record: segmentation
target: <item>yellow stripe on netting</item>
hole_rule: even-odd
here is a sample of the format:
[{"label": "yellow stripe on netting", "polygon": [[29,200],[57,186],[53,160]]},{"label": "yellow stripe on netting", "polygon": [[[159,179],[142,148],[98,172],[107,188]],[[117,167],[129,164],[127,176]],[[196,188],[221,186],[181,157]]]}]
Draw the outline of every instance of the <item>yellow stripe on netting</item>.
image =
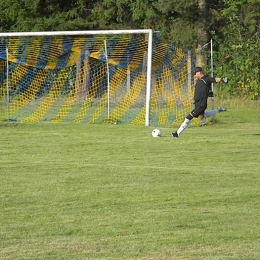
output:
[{"label": "yellow stripe on netting", "polygon": [[74,122],[78,123],[82,122],[86,115],[95,97],[97,92],[100,87],[102,80],[107,71],[106,70],[106,63],[102,64],[99,70],[96,74],[91,86],[90,87],[83,103],[75,118]]},{"label": "yellow stripe on netting", "polygon": [[[157,87],[160,89],[161,89],[161,94],[166,102],[168,108],[173,109],[175,105],[176,99],[175,97],[174,99],[173,92],[172,94],[173,90],[174,80],[172,75],[172,71],[169,69],[164,69],[163,72],[163,78],[164,82],[159,81],[158,83],[161,84]],[[166,88],[165,86],[167,85],[171,87]]]},{"label": "yellow stripe on netting", "polygon": [[[157,81],[156,85],[157,86],[153,88],[151,92],[150,105],[150,113],[156,110],[158,104],[157,99],[158,101],[158,89],[157,85],[159,84]],[[146,109],[146,105],[144,105],[144,106],[140,111],[133,121],[130,123],[134,125],[144,124],[145,120]],[[159,92],[161,92],[160,89]]]},{"label": "yellow stripe on netting", "polygon": [[112,112],[110,115],[111,118],[120,119],[126,112],[132,106],[139,96],[143,88],[145,87],[146,83],[146,75],[142,74],[141,74],[139,75],[138,75],[133,84],[131,88],[127,94],[122,100],[119,104]]},{"label": "yellow stripe on netting", "polygon": [[138,47],[134,52],[133,56],[128,66],[129,69],[132,70],[137,70],[139,67],[143,62],[146,54],[148,43],[144,41],[140,42]]},{"label": "yellow stripe on netting", "polygon": [[[159,125],[165,125],[170,117],[174,114],[177,121],[182,120],[185,114],[191,107],[190,92],[188,95],[183,93],[183,85],[185,84],[187,73],[185,72],[186,68],[185,67],[179,72],[179,76],[178,80],[174,79],[171,69],[164,68],[160,76],[154,84],[155,85],[151,92],[150,109],[150,113],[157,113]],[[139,113],[137,117],[133,120],[131,124],[136,124],[143,123],[145,119],[145,106]],[[181,108],[178,110],[176,102],[179,102]]]},{"label": "yellow stripe on netting", "polygon": [[181,107],[180,109],[176,108],[177,111],[176,116],[175,123],[180,124],[182,123],[184,117],[189,113],[192,108],[192,98],[193,94],[192,91],[189,91],[188,96],[186,93],[186,96],[183,92],[182,85],[183,87],[183,82],[177,82],[174,84],[175,94],[175,98],[178,99],[181,105]]},{"label": "yellow stripe on netting", "polygon": [[90,57],[95,59],[99,59],[101,55],[102,54],[103,54],[105,46],[105,42],[106,38],[105,36],[102,36],[95,38],[96,41],[91,51]]},{"label": "yellow stripe on netting", "polygon": [[95,37],[95,43],[92,49],[92,52],[95,52],[102,51],[104,47],[104,42],[107,38],[107,36],[105,35],[101,36],[99,36]]},{"label": "yellow stripe on netting", "polygon": [[159,125],[163,125],[167,123],[169,115],[173,113],[174,113],[174,109],[176,104],[176,96],[174,96],[173,85],[174,87],[174,80],[172,75],[172,71],[169,69],[165,68],[161,76],[161,80],[158,81],[158,85],[157,88],[161,90],[160,95],[161,98],[165,101],[165,105],[159,111]]},{"label": "yellow stripe on netting", "polygon": [[28,70],[28,67],[19,65],[20,66],[17,66],[15,70],[9,75],[8,84],[9,89],[11,89],[17,85],[24,77]]},{"label": "yellow stripe on netting", "polygon": [[[27,50],[26,57],[21,58],[23,62],[24,65],[31,66],[35,67],[37,64],[37,58],[40,52],[41,48],[41,40],[32,40],[30,44],[29,45],[28,52]],[[14,63],[18,64],[18,60],[19,50],[20,52],[19,48],[22,43],[21,43],[20,39],[16,38],[11,38],[8,44],[8,60]]]},{"label": "yellow stripe on netting", "polygon": [[182,104],[183,112],[183,113],[187,113],[187,110],[190,110],[192,106],[191,104],[192,102],[193,97],[193,93],[191,90],[192,86],[186,86],[186,90],[188,87],[189,91],[188,92],[184,90],[184,87],[187,81],[188,73],[187,68],[185,65],[179,72],[179,80],[174,82],[174,88],[176,91],[176,99],[177,97]]},{"label": "yellow stripe on netting", "polygon": [[[118,68],[116,72],[110,82],[110,89],[109,93],[110,95],[109,99],[110,98],[114,95],[116,91],[120,86],[124,80],[127,74],[127,72],[125,69],[119,68]],[[106,90],[103,95],[101,99],[97,108],[93,114],[93,115],[90,121],[92,123],[96,122],[97,120],[100,116],[102,112],[108,103],[108,91]]]},{"label": "yellow stripe on netting", "polygon": [[[100,69],[95,78],[90,88],[82,105],[80,110],[78,112],[74,121],[74,122],[78,123],[82,122],[87,113],[89,109],[101,84],[101,82],[106,72],[106,64],[103,64]],[[95,59],[99,59],[104,50],[105,45],[104,41],[108,38],[105,36],[95,37],[95,43],[91,51],[90,57]]]},{"label": "yellow stripe on netting", "polygon": [[172,58],[171,64],[173,67],[176,66],[176,65],[181,63],[185,57],[185,53],[184,50],[180,49],[181,48],[176,48],[176,54],[173,59]]},{"label": "yellow stripe on netting", "polygon": [[17,63],[17,57],[19,50],[20,43],[20,39],[18,38],[11,38],[8,43],[8,60],[14,63]]},{"label": "yellow stripe on netting", "polygon": [[57,99],[58,98],[64,84],[67,79],[68,72],[66,71],[69,69],[61,69],[59,73],[57,78],[49,92],[45,98],[43,99],[38,108],[35,112],[26,118],[21,121],[22,122],[39,122],[44,116]]},{"label": "yellow stripe on netting", "polygon": [[[56,39],[51,42],[51,43],[48,54],[48,59],[45,68],[48,69],[52,69],[57,67],[61,53],[62,55],[63,41],[65,39]],[[80,39],[75,39],[71,48],[70,55],[68,60],[66,64],[67,67],[74,65],[79,59],[81,53],[82,47],[85,42],[85,38],[78,38]]]},{"label": "yellow stripe on netting", "polygon": [[[110,97],[108,97],[108,93],[107,90],[104,92],[97,108],[93,114],[92,119],[91,117],[90,123],[92,123],[96,122],[102,113],[102,112],[108,103],[108,98],[112,97],[118,88],[122,83],[126,76],[127,71],[125,69],[119,68],[118,68],[115,74],[111,80],[110,81],[110,89],[109,91]],[[118,42],[117,42],[112,54],[108,61],[108,63],[114,65],[118,65],[120,62],[124,54],[130,40],[129,36],[128,38],[124,37],[120,38]],[[93,58],[93,53],[92,56]]]},{"label": "yellow stripe on netting", "polygon": [[168,47],[169,46],[165,43],[162,42],[158,44],[155,51],[153,58],[153,64],[152,69],[153,71],[157,71],[162,65],[163,63],[164,65],[164,59],[167,52]]},{"label": "yellow stripe on netting", "polygon": [[0,58],[0,72],[1,74],[4,73],[4,72],[6,68],[6,61],[5,60],[1,60]]},{"label": "yellow stripe on netting", "polygon": [[46,76],[46,72],[44,75],[40,70],[35,76],[29,87],[20,95],[10,103],[9,108],[9,115],[13,115],[15,113],[20,109],[29,103],[34,99],[36,94],[39,90],[45,80]]},{"label": "yellow stripe on netting", "polygon": [[71,66],[77,63],[80,57],[81,53],[81,48],[79,48],[77,40],[76,42],[75,40],[71,49],[71,54],[67,62],[67,65],[65,66]]},{"label": "yellow stripe on netting", "polygon": [[[20,65],[16,67],[16,68],[12,73],[8,75],[8,87],[9,91],[17,85],[24,77],[28,70],[28,68]],[[6,95],[7,84],[6,80],[4,80],[2,85],[1,88],[4,95]]]},{"label": "yellow stripe on netting", "polygon": [[27,64],[30,66],[36,67],[36,66],[38,62],[38,57],[41,50],[41,40],[39,39],[34,39],[36,40],[32,40],[31,44],[29,46],[27,56]]},{"label": "yellow stripe on netting", "polygon": [[109,57],[109,64],[116,65],[118,65],[122,59],[123,56],[130,40],[129,36],[128,38],[122,37],[124,38],[120,38],[118,42],[117,42],[115,47],[113,51],[113,53],[111,57]]},{"label": "yellow stripe on netting", "polygon": [[[7,81],[3,80],[2,84],[0,84],[0,98],[6,96],[6,89],[5,85],[6,86],[5,82]],[[6,61],[0,60],[0,72],[1,74],[4,73],[5,65]]]},{"label": "yellow stripe on netting", "polygon": [[138,115],[133,119],[135,120],[132,120],[131,124],[135,125],[144,124],[145,121],[146,107],[145,105],[139,112]]},{"label": "yellow stripe on netting", "polygon": [[159,125],[165,125],[168,120],[169,113],[169,109],[167,108],[163,108],[165,109],[162,109],[159,115]]},{"label": "yellow stripe on netting", "polygon": [[63,40],[61,39],[56,39],[56,40],[51,42],[51,44],[50,49],[48,55],[48,59],[45,68],[47,69],[51,69],[56,68],[58,62],[62,47],[62,44]]},{"label": "yellow stripe on netting", "polygon": [[[161,94],[162,90],[162,86],[161,79],[159,78],[156,83],[154,88],[153,88],[151,92],[150,105],[150,113],[153,113],[158,107],[158,101],[159,97]],[[136,117],[131,123],[132,124],[136,125],[140,124],[144,124],[145,120],[146,109],[146,105],[144,105],[144,106],[140,111]]]},{"label": "yellow stripe on netting", "polygon": [[56,115],[52,120],[51,122],[55,123],[59,123],[63,121],[71,111],[77,99],[80,92],[85,85],[86,83],[84,79],[88,78],[87,77],[87,73],[89,72],[89,66],[88,62],[85,62],[85,63],[81,69],[79,74],[78,74],[74,85],[70,91],[69,95],[68,96],[65,100],[64,103],[59,111]]},{"label": "yellow stripe on netting", "polygon": [[[77,76],[75,83],[70,92],[63,105],[56,116],[53,118],[52,122],[58,123],[62,122],[71,111],[80,91],[85,83],[85,81],[83,78],[84,76],[85,80],[87,78],[87,74],[89,71],[89,62],[84,62],[83,68],[81,68],[80,72]],[[71,49],[72,49],[73,52],[69,59],[67,63],[67,66],[72,65],[79,63],[80,53],[81,55],[80,43],[81,45],[85,42],[82,42],[82,38],[75,40]]]}]

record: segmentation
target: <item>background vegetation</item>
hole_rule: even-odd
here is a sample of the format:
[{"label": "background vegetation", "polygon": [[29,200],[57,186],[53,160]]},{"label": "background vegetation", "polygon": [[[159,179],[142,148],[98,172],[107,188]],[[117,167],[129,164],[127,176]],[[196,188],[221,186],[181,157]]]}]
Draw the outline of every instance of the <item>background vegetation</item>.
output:
[{"label": "background vegetation", "polygon": [[155,0],[151,1],[143,0],[57,0],[37,0],[33,1],[27,0],[6,0],[0,2],[0,31],[4,32],[74,30],[122,29],[150,28],[161,33],[168,41],[182,48],[200,48],[212,38],[214,45],[214,71],[216,75],[224,75],[230,78],[230,83],[225,89],[230,95],[245,96],[251,99],[259,99],[260,93],[260,0]]}]

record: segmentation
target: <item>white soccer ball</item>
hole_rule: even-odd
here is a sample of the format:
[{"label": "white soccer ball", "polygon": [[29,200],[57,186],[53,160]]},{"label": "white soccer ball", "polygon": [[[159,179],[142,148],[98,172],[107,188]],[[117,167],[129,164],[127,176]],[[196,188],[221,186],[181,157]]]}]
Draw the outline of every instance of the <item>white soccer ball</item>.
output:
[{"label": "white soccer ball", "polygon": [[154,129],[152,132],[152,136],[155,137],[161,137],[162,133],[161,130],[157,129]]}]

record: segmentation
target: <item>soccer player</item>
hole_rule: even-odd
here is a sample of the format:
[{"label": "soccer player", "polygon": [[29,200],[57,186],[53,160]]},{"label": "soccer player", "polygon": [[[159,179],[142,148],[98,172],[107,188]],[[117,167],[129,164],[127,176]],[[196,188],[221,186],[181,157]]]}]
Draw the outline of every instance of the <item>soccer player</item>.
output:
[{"label": "soccer player", "polygon": [[198,118],[201,120],[204,118],[212,116],[220,112],[226,111],[227,110],[223,107],[219,107],[218,109],[212,110],[205,112],[205,111],[207,107],[207,100],[210,95],[211,87],[211,83],[215,83],[222,82],[226,83],[228,82],[227,78],[213,78],[206,75],[204,75],[203,70],[201,67],[196,67],[194,72],[194,76],[198,79],[195,85],[194,98],[194,109],[188,114],[179,128],[176,132],[172,133],[172,136],[176,138],[187,128],[193,118]]}]

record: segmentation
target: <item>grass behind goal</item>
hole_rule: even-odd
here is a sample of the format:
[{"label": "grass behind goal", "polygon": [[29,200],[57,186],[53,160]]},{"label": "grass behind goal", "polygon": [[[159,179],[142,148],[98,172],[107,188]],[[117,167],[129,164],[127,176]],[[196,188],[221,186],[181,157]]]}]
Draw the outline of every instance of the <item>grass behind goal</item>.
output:
[{"label": "grass behind goal", "polygon": [[207,127],[188,128],[179,139],[170,138],[171,128],[162,128],[162,138],[152,138],[151,134],[152,128],[143,126],[75,124],[34,124],[0,123],[0,181],[1,185],[0,194],[0,259],[161,259],[259,259],[260,255],[260,210],[259,206],[260,198],[260,164],[259,159],[260,139],[259,109],[230,110],[215,117],[218,123]]}]

